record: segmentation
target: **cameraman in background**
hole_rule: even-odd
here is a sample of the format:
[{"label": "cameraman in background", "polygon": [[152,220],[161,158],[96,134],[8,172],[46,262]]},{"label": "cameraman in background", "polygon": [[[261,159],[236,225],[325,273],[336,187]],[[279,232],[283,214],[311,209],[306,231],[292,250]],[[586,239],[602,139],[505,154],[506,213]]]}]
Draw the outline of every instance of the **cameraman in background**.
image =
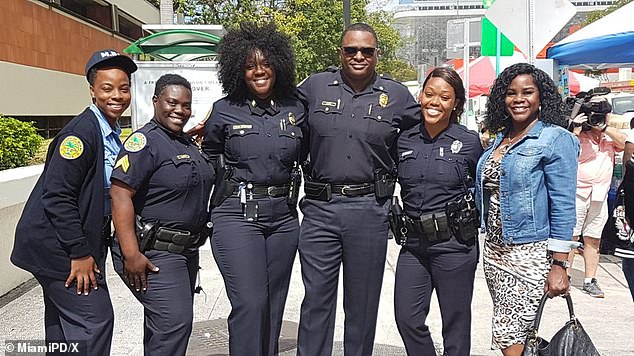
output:
[{"label": "cameraman in background", "polygon": [[[577,241],[583,235],[583,256],[585,264],[585,277],[582,290],[594,298],[604,298],[604,293],[599,286],[596,276],[599,259],[599,246],[601,234],[608,217],[607,199],[612,177],[615,160],[615,153],[623,151],[627,135],[618,129],[608,126],[607,115],[611,110],[611,106],[604,97],[593,97],[592,91],[582,100],[577,99],[572,114],[573,118],[570,125],[571,131],[578,136],[580,143],[579,163],[577,176],[576,209],[577,222],[574,231],[573,239]],[[572,251],[569,256],[569,263],[572,264],[576,252]]]}]

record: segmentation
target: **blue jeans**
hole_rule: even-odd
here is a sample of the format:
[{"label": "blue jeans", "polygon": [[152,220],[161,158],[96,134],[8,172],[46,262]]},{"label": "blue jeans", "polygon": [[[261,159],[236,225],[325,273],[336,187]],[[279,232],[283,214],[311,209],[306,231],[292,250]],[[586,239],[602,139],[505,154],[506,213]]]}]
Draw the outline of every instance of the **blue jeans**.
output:
[{"label": "blue jeans", "polygon": [[623,258],[622,261],[622,266],[623,272],[628,283],[630,291],[632,295],[633,301],[634,299],[634,258]]}]

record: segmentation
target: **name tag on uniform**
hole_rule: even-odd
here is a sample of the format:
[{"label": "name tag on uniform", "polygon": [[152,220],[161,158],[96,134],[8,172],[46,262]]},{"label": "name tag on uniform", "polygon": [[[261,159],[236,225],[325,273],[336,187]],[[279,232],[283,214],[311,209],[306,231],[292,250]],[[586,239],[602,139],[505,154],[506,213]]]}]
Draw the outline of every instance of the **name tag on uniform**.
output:
[{"label": "name tag on uniform", "polygon": [[405,157],[412,154],[413,152],[413,150],[408,150],[410,151],[405,151],[401,153],[401,157]]},{"label": "name tag on uniform", "polygon": [[190,155],[186,154],[180,154],[182,155],[178,155],[177,154],[176,159],[180,160],[185,159],[189,159],[191,158]]},{"label": "name tag on uniform", "polygon": [[337,102],[326,101],[322,101],[321,104],[322,106],[326,106],[335,107],[337,106]]},{"label": "name tag on uniform", "polygon": [[237,125],[233,125],[232,128],[232,129],[236,130],[241,129],[251,129],[252,127],[252,125],[250,124],[241,124]]}]

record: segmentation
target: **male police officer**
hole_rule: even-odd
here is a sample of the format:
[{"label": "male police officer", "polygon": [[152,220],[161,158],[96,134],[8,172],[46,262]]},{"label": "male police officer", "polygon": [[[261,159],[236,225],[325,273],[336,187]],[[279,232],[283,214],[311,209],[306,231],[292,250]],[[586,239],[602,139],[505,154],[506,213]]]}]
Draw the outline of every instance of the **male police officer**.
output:
[{"label": "male police officer", "polygon": [[106,252],[105,240],[110,232],[110,203],[109,196],[110,178],[120,146],[118,120],[131,103],[130,76],[138,67],[131,59],[112,50],[94,52],[85,67],[93,104],[65,126],[50,144],[44,169],[27,202],[15,232],[15,243],[11,258],[14,264],[34,274],[43,289],[45,310],[46,342],[79,342],[78,351],[85,355],[109,355],[112,336],[114,316],[104,275]]},{"label": "male police officer", "polygon": [[343,33],[340,51],[343,67],[312,75],[300,85],[298,93],[307,110],[307,124],[310,136],[309,150],[312,169],[306,169],[305,197],[300,206],[304,215],[300,233],[299,247],[305,291],[305,297],[302,304],[298,341],[298,355],[330,355],[332,351],[339,269],[343,262],[345,327],[344,338],[345,355],[371,355],[387,245],[388,228],[387,215],[389,199],[393,192],[395,168],[395,145],[399,130],[410,127],[420,121],[420,108],[406,88],[395,81],[376,75],[375,70],[379,50],[376,32],[368,25],[359,23],[349,26]]}]

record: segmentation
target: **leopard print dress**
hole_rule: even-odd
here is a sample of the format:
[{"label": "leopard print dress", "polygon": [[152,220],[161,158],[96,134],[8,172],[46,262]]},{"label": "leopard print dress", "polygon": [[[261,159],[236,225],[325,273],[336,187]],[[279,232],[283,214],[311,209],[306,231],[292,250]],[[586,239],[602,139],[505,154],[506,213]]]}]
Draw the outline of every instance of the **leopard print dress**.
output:
[{"label": "leopard print dress", "polygon": [[483,185],[490,195],[486,234],[483,251],[483,266],[488,287],[493,303],[492,332],[492,349],[504,349],[516,344],[524,344],[528,330],[532,325],[536,315],[536,311],[543,293],[544,284],[550,268],[546,241],[522,244],[505,244],[503,240],[500,205],[500,161],[494,160],[492,154],[485,164],[483,175]]}]

